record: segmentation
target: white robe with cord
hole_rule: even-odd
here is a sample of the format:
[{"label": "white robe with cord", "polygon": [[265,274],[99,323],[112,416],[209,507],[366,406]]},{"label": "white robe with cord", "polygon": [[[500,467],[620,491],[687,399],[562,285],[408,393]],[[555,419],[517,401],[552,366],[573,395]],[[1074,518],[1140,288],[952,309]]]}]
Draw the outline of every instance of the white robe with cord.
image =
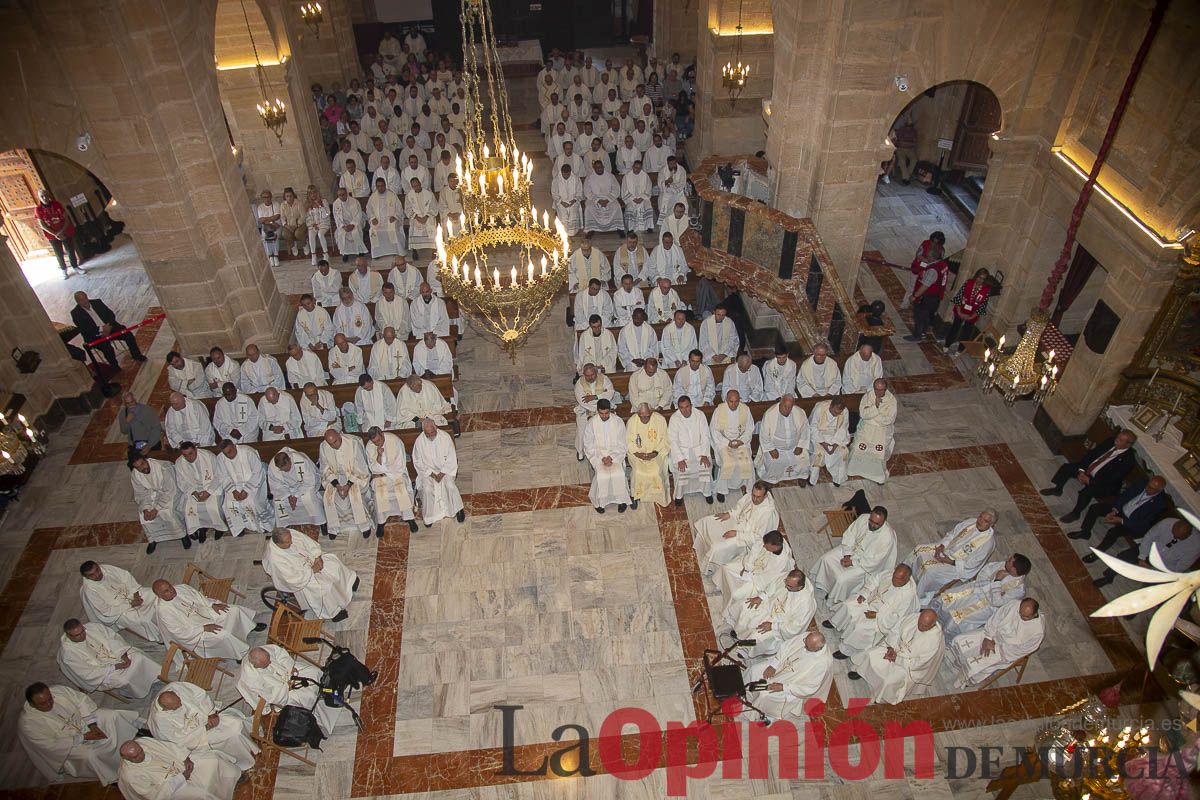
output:
[{"label": "white robe with cord", "polygon": [[[249,720],[240,710],[229,708],[219,711],[212,697],[202,688],[186,681],[176,681],[166,685],[162,691],[171,691],[180,698],[179,708],[169,710],[162,708],[156,700],[151,703],[147,715],[147,726],[156,739],[177,744],[189,750],[213,750],[232,757],[238,769],[244,771],[253,767],[259,748],[248,735]],[[209,729],[208,720],[215,713],[218,717],[218,723]]]},{"label": "white robe with cord", "polygon": [[[977,530],[977,518],[973,517],[960,522],[938,542],[916,546],[904,560],[913,570],[913,578],[917,583],[917,592],[926,603],[933,594],[952,581],[968,582],[974,580],[995,549],[995,531],[994,526],[984,531]],[[942,545],[945,556],[954,560],[955,564],[948,564],[935,560],[934,556],[937,545]]]},{"label": "white robe with cord", "polygon": [[[420,192],[407,191],[405,201],[405,212],[409,221],[409,247],[415,250],[434,247],[436,231],[438,220],[438,208],[437,201],[432,192],[423,186]],[[417,217],[426,217],[425,222],[418,221]]]},{"label": "white robe with cord", "polygon": [[[370,483],[370,473],[361,439],[357,435],[342,435],[340,447],[335,449],[327,442],[323,441],[320,446],[320,459],[321,481],[325,487],[323,500],[326,520],[330,534],[335,535],[345,532],[368,532],[373,528],[374,504]],[[340,497],[337,488],[346,485],[351,486],[346,497]]]},{"label": "white robe with cord", "polygon": [[[118,779],[118,786],[126,800],[225,800],[232,797],[241,773],[233,757],[215,750],[193,750],[155,738],[139,737],[136,741],[142,748],[144,755],[143,761],[135,763],[122,759]],[[191,775],[185,779],[183,772],[187,761],[192,763]]]},{"label": "white robe with cord", "polygon": [[447,425],[447,416],[453,410],[450,403],[435,384],[423,379],[420,392],[414,392],[406,383],[397,394],[397,428],[420,427],[420,421],[427,417],[431,418],[438,427]]},{"label": "white robe with cord", "polygon": [[603,398],[615,406],[619,398],[611,381],[604,373],[597,372],[595,381],[590,382],[581,375],[574,385],[576,426],[575,446],[577,458],[582,461],[584,457],[584,441],[586,429],[597,413],[597,402]]},{"label": "white robe with cord", "polygon": [[261,393],[272,387],[282,392],[287,388],[283,373],[276,358],[260,353],[258,360],[254,361],[248,359],[241,364],[239,391],[248,394],[256,394]]},{"label": "white robe with cord", "polygon": [[[417,473],[417,490],[420,500],[423,522],[428,526],[445,518],[453,517],[464,509],[462,497],[456,485],[458,462],[453,440],[447,432],[438,430],[432,440],[422,432],[413,445],[412,460]],[[435,473],[443,473],[440,482],[433,477]]]},{"label": "white robe with cord", "polygon": [[[584,430],[583,445],[585,455],[594,470],[589,493],[589,499],[594,507],[603,508],[613,504],[628,504],[631,500],[625,473],[625,461],[627,450],[627,431],[624,423],[616,414],[610,413],[607,420],[602,419],[598,414],[590,419]],[[602,462],[607,457],[611,462],[608,466]]]},{"label": "white robe with cord", "polygon": [[[235,459],[229,459],[223,454],[217,456],[218,470],[227,485],[221,505],[232,535],[237,536],[248,530],[255,532],[270,532],[274,522],[274,512],[267,497],[268,491],[266,469],[256,449],[245,445],[238,445]],[[234,496],[235,491],[247,492],[245,499],[239,500]]]},{"label": "white robe with cord", "polygon": [[[277,441],[287,439],[301,438],[303,421],[297,404],[290,392],[280,392],[276,403],[271,403],[265,395],[258,401],[258,411],[262,441]],[[273,431],[272,427],[280,427],[282,431]]]},{"label": "white robe with cord", "polygon": [[[820,557],[810,575],[816,591],[827,594],[827,602],[831,607],[842,602],[861,589],[870,575],[890,575],[896,564],[897,544],[895,531],[886,520],[876,531],[869,528],[870,515],[863,514],[847,527],[840,542]],[[851,565],[847,567],[841,565],[841,559],[846,556],[851,557]]]},{"label": "white robe with cord", "polygon": [[795,565],[795,559],[789,544],[785,538],[780,554],[772,553],[761,540],[746,550],[740,558],[717,569],[713,576],[727,607],[730,603],[739,604],[749,597],[765,592],[771,587],[781,581]]},{"label": "white robe with cord", "polygon": [[[323,552],[319,544],[303,532],[292,529],[290,547],[282,548],[269,538],[266,542],[262,559],[263,568],[277,589],[295,594],[302,608],[311,612],[316,618],[330,620],[350,605],[358,575],[347,567],[337,555]],[[318,558],[323,565],[318,571],[314,566]]]},{"label": "white robe with cord", "polygon": [[[748,494],[754,482],[755,475],[751,452],[751,443],[754,433],[754,421],[748,405],[741,403],[733,410],[725,403],[721,403],[713,411],[710,427],[717,467],[717,474],[714,487],[717,494],[732,494],[738,487]],[[741,442],[736,447],[734,442]]]},{"label": "white robe with cord", "polygon": [[[936,678],[944,655],[945,642],[941,628],[936,624],[926,631],[920,631],[917,626],[920,612],[916,612],[901,620],[899,624],[886,632],[883,642],[868,650],[855,654],[850,661],[870,688],[872,702],[898,704],[912,693],[921,694],[930,687]],[[896,656],[893,662],[885,659],[888,648],[894,649]]]},{"label": "white robe with cord", "polygon": [[[197,448],[195,461],[190,462],[181,456],[176,462],[175,467],[177,484],[184,495],[184,513],[189,534],[208,528],[221,531],[228,531],[228,526],[224,517],[223,506],[226,479],[219,469],[218,458],[224,458],[207,450]],[[202,501],[194,495],[205,492],[209,494]]]},{"label": "white robe with cord", "polygon": [[[284,447],[279,451],[287,454],[291,461],[290,469],[285,471],[275,465],[273,457],[268,464],[268,481],[275,513],[275,527],[290,527],[303,524],[323,525],[327,522],[320,490],[319,470],[308,456],[289,447]],[[293,508],[292,497],[296,501]]]},{"label": "white robe with cord", "polygon": [[[107,564],[100,564],[102,577],[99,581],[83,578],[80,587],[81,602],[89,619],[104,624],[115,630],[127,629],[144,639],[156,642],[162,641],[155,620],[157,598],[148,587],[141,586],[131,574],[122,568]],[[140,603],[134,607],[135,597],[140,598]]]},{"label": "white robe with cord", "polygon": [[654,213],[651,201],[652,184],[649,176],[644,170],[639,173],[629,172],[622,177],[621,184],[621,198],[625,205],[624,214],[626,230],[635,231],[652,231],[654,226]]},{"label": "white robe with cord", "polygon": [[374,442],[367,440],[365,447],[367,463],[372,476],[371,480],[375,501],[375,520],[377,524],[385,524],[390,517],[397,516],[403,520],[414,520],[414,493],[407,466],[407,457],[403,441],[395,434],[383,433],[384,447],[377,447]]},{"label": "white robe with cord", "polygon": [[[86,633],[83,642],[74,642],[65,633],[61,634],[57,662],[63,674],[79,687],[89,692],[102,691],[115,691],[125,697],[139,699],[148,695],[159,674],[159,665],[150,659],[139,649],[130,645],[119,635],[98,622],[82,623]],[[126,654],[131,662],[124,670],[118,666]]]},{"label": "white robe with cord", "polygon": [[[779,517],[773,497],[769,494],[759,503],[755,505],[751,493],[742,496],[729,512],[729,518],[722,520],[716,514],[702,518],[694,524],[695,533],[693,541],[701,571],[709,575],[718,567],[735,561],[752,546],[760,542],[764,534],[779,527]],[[736,532],[730,538],[724,535],[731,531]]]},{"label": "white robe with cord", "polygon": [[[361,205],[355,197],[348,197],[344,200],[336,198],[332,204],[335,229],[335,239],[339,252],[343,255],[353,255],[366,254],[367,250],[364,241],[364,229],[366,221],[366,216]],[[344,230],[347,225],[354,226],[350,231]]]},{"label": "white robe with cord", "polygon": [[[153,543],[183,538],[188,533],[184,513],[184,498],[177,485],[174,468],[170,462],[152,458],[147,460],[151,469],[147,475],[135,469],[130,470],[134,501],[139,510],[139,520],[147,540]],[[149,509],[158,512],[153,519],[147,519],[146,513]]]},{"label": "white robe with cord", "polygon": [[556,217],[561,221],[568,235],[572,236],[578,233],[583,227],[583,215],[582,210],[584,197],[583,186],[579,178],[573,174],[564,179],[560,173],[556,173],[551,185],[551,193]]},{"label": "white robe with cord", "polygon": [[677,243],[672,243],[671,248],[662,243],[652,251],[646,260],[641,274],[638,279],[642,284],[649,287],[656,286],[658,278],[663,277],[670,279],[673,284],[681,284],[686,283],[689,272],[687,261],[681,246]]},{"label": "white robe with cord", "polygon": [[[850,440],[848,431],[849,411],[844,409],[839,415],[833,415],[830,410],[830,401],[822,401],[815,406],[809,419],[810,441],[810,468],[809,479],[810,483],[816,484],[820,476],[820,470],[823,465],[828,470],[834,485],[840,485],[847,480],[848,445]],[[826,452],[823,444],[833,445],[833,452]]]},{"label": "white robe with cord", "polygon": [[759,445],[755,461],[756,472],[760,479],[772,484],[794,479],[807,479],[810,472],[810,437],[807,417],[800,407],[794,406],[788,415],[782,415],[778,402],[764,413],[759,429]]},{"label": "white robe with cord", "polygon": [[[887,632],[895,628],[900,621],[921,608],[912,578],[900,588],[893,585],[890,572],[874,575],[869,575],[857,594],[838,605],[829,619],[841,635],[839,648],[844,654],[851,655],[871,649],[882,641]],[[867,612],[873,613],[875,617],[866,617]]]},{"label": "white robe with cord", "polygon": [[[253,612],[243,606],[228,604],[226,610],[218,611],[213,608],[217,603],[187,584],[174,585],[176,597],[169,601],[159,598],[157,619],[164,641],[175,641],[194,651],[198,656],[241,660],[249,649],[246,639],[255,626]],[[221,629],[209,632],[203,629],[207,624],[217,624]]]},{"label": "white robe with cord", "polygon": [[[54,707],[46,713],[24,702],[17,727],[17,736],[32,763],[47,781],[57,784],[74,778],[95,779],[104,786],[116,782],[121,761],[118,750],[121,744],[135,737],[139,723],[137,712],[132,710],[102,709],[88,696],[68,686],[56,684],[49,687]],[[89,740],[83,738],[92,723],[106,735],[105,739]]]}]

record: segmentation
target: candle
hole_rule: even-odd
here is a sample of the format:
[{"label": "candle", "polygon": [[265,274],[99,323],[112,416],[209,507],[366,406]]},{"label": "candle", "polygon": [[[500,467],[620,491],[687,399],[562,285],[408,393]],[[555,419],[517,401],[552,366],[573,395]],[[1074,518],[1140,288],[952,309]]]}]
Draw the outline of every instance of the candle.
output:
[{"label": "candle", "polygon": [[511,269],[511,273],[510,288],[516,288],[517,284],[517,271],[515,265]]},{"label": "candle", "polygon": [[1003,350],[1004,345],[1006,338],[1005,336],[1001,336],[998,342],[998,350]]},{"label": "candle", "polygon": [[482,284],[480,268],[477,264],[474,271],[474,278],[476,287],[482,288]]},{"label": "candle", "polygon": [[486,194],[486,180],[484,175],[480,173],[479,178],[479,185],[481,194]]},{"label": "candle", "polygon": [[490,156],[490,151],[488,145],[484,143],[482,150],[483,158],[487,160]]},{"label": "candle", "polygon": [[6,451],[0,450],[0,455],[6,460],[12,461],[11,455]]},{"label": "candle", "polygon": [[549,229],[550,227],[548,211],[543,211],[543,228]]},{"label": "candle", "polygon": [[1052,349],[1048,352],[1047,361],[1053,363],[1056,355],[1056,351]]},{"label": "candle", "polygon": [[504,191],[504,184],[503,173],[497,175],[498,190],[497,194],[502,195]]},{"label": "candle", "polygon": [[493,273],[493,279],[495,287],[499,287],[500,283],[500,278],[498,268],[494,268]]},{"label": "candle", "polygon": [[995,363],[989,364],[988,374],[990,378],[994,376],[995,368]]},{"label": "candle", "polygon": [[984,362],[986,363],[991,360],[991,352],[990,348],[986,348],[984,355]]},{"label": "candle", "polygon": [[527,270],[528,281],[531,285],[534,280],[534,266],[531,260],[527,263]]},{"label": "candle", "polygon": [[1156,368],[1150,380],[1147,384],[1147,388],[1153,385],[1156,379],[1159,372],[1160,368]]}]

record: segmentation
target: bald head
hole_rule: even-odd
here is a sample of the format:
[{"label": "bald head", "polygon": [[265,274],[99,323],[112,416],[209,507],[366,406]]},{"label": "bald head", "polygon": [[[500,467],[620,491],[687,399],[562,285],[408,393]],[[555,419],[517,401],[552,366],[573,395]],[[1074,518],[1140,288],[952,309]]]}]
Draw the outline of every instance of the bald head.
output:
[{"label": "bald head", "polygon": [[144,760],[145,756],[143,749],[136,741],[131,740],[122,744],[118,750],[122,759],[133,763],[140,763]]},{"label": "bald head", "polygon": [[182,706],[181,700],[175,692],[170,690],[165,690],[159,694],[156,701],[159,707],[164,710],[171,711],[176,710]]},{"label": "bald head", "polygon": [[812,631],[805,636],[805,646],[807,651],[812,652],[818,652],[825,646],[826,640],[823,634],[818,631]]},{"label": "bald head", "polygon": [[918,630],[923,631],[927,631],[934,627],[937,623],[937,617],[936,612],[929,608],[921,609],[918,619]]},{"label": "bald head", "polygon": [[292,542],[292,537],[290,531],[286,528],[275,528],[271,535],[273,543],[283,549],[289,548]]},{"label": "bald head", "polygon": [[253,647],[248,653],[247,658],[254,667],[259,669],[263,669],[270,665],[271,661],[269,653],[264,648],[258,647]]}]

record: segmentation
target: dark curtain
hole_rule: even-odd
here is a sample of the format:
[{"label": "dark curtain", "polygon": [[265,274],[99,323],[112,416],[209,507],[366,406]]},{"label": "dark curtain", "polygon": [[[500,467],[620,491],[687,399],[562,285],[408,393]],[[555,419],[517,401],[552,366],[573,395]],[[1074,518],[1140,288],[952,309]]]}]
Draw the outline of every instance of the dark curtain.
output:
[{"label": "dark curtain", "polygon": [[1074,256],[1061,286],[1057,303],[1052,315],[1051,321],[1055,326],[1059,325],[1063,316],[1080,294],[1098,264],[1097,260],[1081,246],[1077,246]]}]

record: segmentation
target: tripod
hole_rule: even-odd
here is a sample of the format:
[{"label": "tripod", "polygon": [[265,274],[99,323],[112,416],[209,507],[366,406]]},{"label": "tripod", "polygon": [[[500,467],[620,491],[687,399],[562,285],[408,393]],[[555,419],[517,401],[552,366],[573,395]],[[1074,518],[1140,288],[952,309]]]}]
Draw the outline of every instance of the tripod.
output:
[{"label": "tripod", "polygon": [[739,699],[743,706],[758,713],[763,722],[767,719],[766,714],[748,701],[746,685],[742,675],[745,664],[731,655],[733,650],[744,644],[753,644],[753,640],[739,640],[735,635],[733,643],[721,651],[709,649],[704,651],[701,673],[692,690],[693,696],[706,689],[704,693],[704,719],[709,724],[719,714],[723,714],[722,705],[724,700],[735,697]]}]

